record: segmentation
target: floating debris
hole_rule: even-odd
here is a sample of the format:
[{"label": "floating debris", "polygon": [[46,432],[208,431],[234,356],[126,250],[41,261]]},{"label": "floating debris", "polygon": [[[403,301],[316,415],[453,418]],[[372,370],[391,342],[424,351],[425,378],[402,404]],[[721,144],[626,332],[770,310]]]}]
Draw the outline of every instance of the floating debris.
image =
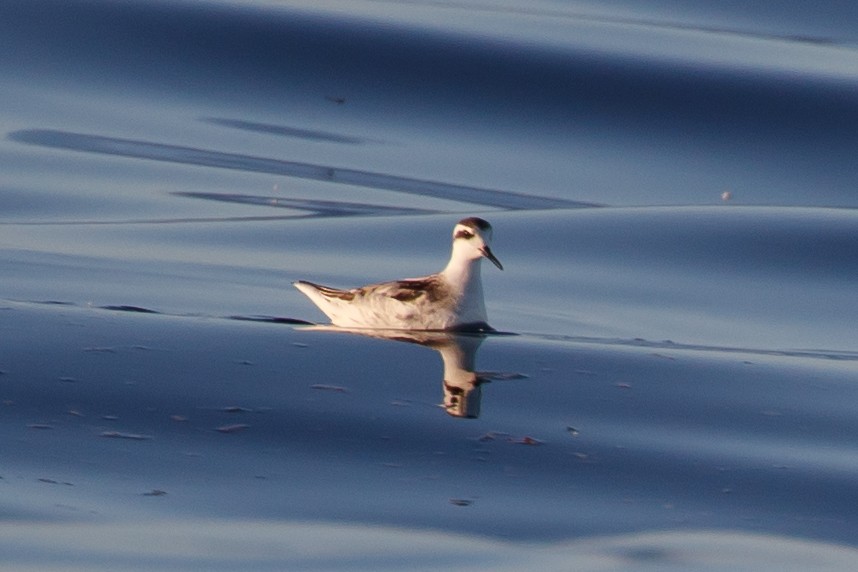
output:
[{"label": "floating debris", "polygon": [[623,382],[617,382],[619,383],[615,383],[615,386],[622,389],[629,389],[633,386],[629,383]]},{"label": "floating debris", "polygon": [[448,500],[453,505],[462,507],[471,506],[474,501],[469,499],[452,498]]},{"label": "floating debris", "polygon": [[38,478],[37,481],[46,484],[59,485],[70,486],[74,486],[73,483],[64,481],[58,481],[53,479],[47,478]]},{"label": "floating debris", "polygon": [[97,347],[87,347],[83,348],[83,352],[94,353],[117,353],[116,349],[112,347]]},{"label": "floating debris", "polygon": [[157,497],[161,496],[165,496],[168,494],[166,491],[159,489],[152,489],[154,490],[148,492],[142,493],[142,496]]},{"label": "floating debris", "polygon": [[500,437],[509,437],[509,433],[500,432],[494,431],[490,431],[476,438],[477,441],[482,442],[492,441]]},{"label": "floating debris", "polygon": [[220,411],[226,413],[246,413],[254,411],[252,409],[239,406],[228,406],[221,409]]},{"label": "floating debris", "polygon": [[216,431],[223,433],[236,433],[248,429],[250,425],[244,424],[232,424],[221,426],[216,428]]},{"label": "floating debris", "polygon": [[130,433],[121,432],[117,431],[105,431],[100,434],[100,436],[105,438],[122,439],[141,441],[144,440],[150,440],[154,438],[149,435]]},{"label": "floating debris", "polygon": [[65,383],[75,383],[79,380],[77,378],[69,376],[64,376],[59,378],[59,381]]},{"label": "floating debris", "polygon": [[111,421],[115,421],[119,419],[119,417],[115,415],[102,415],[101,418],[102,420]]},{"label": "floating debris", "polygon": [[510,443],[533,446],[538,446],[543,444],[544,442],[540,440],[527,436],[517,439],[510,439]]},{"label": "floating debris", "polygon": [[660,353],[656,352],[652,352],[650,355],[654,357],[671,361],[677,361],[677,358],[675,357]]},{"label": "floating debris", "polygon": [[340,386],[321,384],[314,384],[309,387],[312,389],[342,393],[347,393],[348,389],[344,387]]},{"label": "floating debris", "polygon": [[510,443],[535,446],[542,445],[544,442],[529,436],[525,436],[518,438],[512,436],[508,433],[495,431],[490,431],[476,438],[477,442],[484,442],[493,441],[499,438],[505,438],[505,441]]},{"label": "floating debris", "polygon": [[27,425],[27,428],[33,429],[46,430],[55,429],[52,425],[44,423],[33,423]]},{"label": "floating debris", "polygon": [[579,431],[575,428],[571,426],[566,426],[566,430],[569,435],[573,437],[577,437],[579,435]]}]

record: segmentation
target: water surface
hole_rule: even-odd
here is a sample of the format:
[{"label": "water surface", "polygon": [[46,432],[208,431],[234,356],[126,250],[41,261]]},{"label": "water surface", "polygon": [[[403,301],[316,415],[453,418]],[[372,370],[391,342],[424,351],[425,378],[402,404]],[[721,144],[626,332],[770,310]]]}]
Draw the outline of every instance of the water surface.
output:
[{"label": "water surface", "polygon": [[[855,343],[858,224],[856,10],[847,2],[814,7],[772,0],[751,6],[648,2],[317,2],[89,2],[40,0],[0,6],[0,269],[0,336],[2,569],[455,569],[762,570],[851,569],[856,557],[858,352]],[[434,272],[445,265],[453,223],[472,214],[491,220],[504,270],[483,268],[490,322],[504,334],[482,338],[388,339],[309,327],[325,318],[289,284],[298,278],[345,286]]]}]

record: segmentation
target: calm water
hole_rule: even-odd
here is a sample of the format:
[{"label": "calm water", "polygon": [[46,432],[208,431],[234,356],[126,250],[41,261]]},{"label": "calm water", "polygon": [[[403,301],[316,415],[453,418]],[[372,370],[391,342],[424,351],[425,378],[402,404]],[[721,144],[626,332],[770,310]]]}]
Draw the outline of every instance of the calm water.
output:
[{"label": "calm water", "polygon": [[[858,555],[858,299],[858,9],[848,2],[804,3],[614,2],[418,2],[12,1],[0,5],[0,478],[0,569],[351,570],[371,569],[722,570],[851,570]],[[289,282],[301,278],[344,286],[432,272],[445,265],[453,223],[476,213],[492,222],[503,271],[483,268],[490,322],[508,336],[387,339],[307,327],[325,319]]]}]

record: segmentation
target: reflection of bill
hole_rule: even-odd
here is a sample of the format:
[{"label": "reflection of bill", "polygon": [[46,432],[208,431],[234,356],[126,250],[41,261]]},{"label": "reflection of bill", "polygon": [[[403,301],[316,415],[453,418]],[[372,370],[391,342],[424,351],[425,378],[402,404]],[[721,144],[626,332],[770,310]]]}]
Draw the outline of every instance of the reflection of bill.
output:
[{"label": "reflection of bill", "polygon": [[374,338],[418,344],[438,351],[443,361],[444,372],[442,385],[444,394],[443,408],[452,416],[464,418],[476,418],[480,416],[481,398],[481,385],[491,379],[488,375],[481,375],[475,371],[475,359],[477,351],[486,336],[482,334],[467,334],[436,331],[416,331],[349,329],[332,326],[316,326],[309,329],[357,334]]}]

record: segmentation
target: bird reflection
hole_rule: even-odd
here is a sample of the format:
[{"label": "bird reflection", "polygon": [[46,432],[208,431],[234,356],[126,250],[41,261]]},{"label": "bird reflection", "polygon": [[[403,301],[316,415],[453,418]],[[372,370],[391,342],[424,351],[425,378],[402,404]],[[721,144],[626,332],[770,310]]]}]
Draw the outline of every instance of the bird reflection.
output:
[{"label": "bird reflection", "polygon": [[311,329],[317,330],[352,333],[375,338],[417,344],[433,349],[439,353],[442,359],[444,372],[442,383],[444,397],[443,406],[448,414],[455,417],[475,419],[479,417],[481,408],[482,385],[491,380],[491,374],[482,374],[475,371],[475,360],[477,351],[487,335],[483,334],[470,334],[435,331],[410,331],[349,329],[329,326],[318,326]]},{"label": "bird reflection", "polygon": [[414,342],[436,350],[441,356],[444,368],[443,386],[444,398],[443,405],[447,413],[455,417],[470,418],[479,418],[482,393],[481,388],[483,383],[489,381],[487,377],[482,377],[475,372],[475,360],[476,352],[486,336],[482,335],[443,334],[436,339]]}]

